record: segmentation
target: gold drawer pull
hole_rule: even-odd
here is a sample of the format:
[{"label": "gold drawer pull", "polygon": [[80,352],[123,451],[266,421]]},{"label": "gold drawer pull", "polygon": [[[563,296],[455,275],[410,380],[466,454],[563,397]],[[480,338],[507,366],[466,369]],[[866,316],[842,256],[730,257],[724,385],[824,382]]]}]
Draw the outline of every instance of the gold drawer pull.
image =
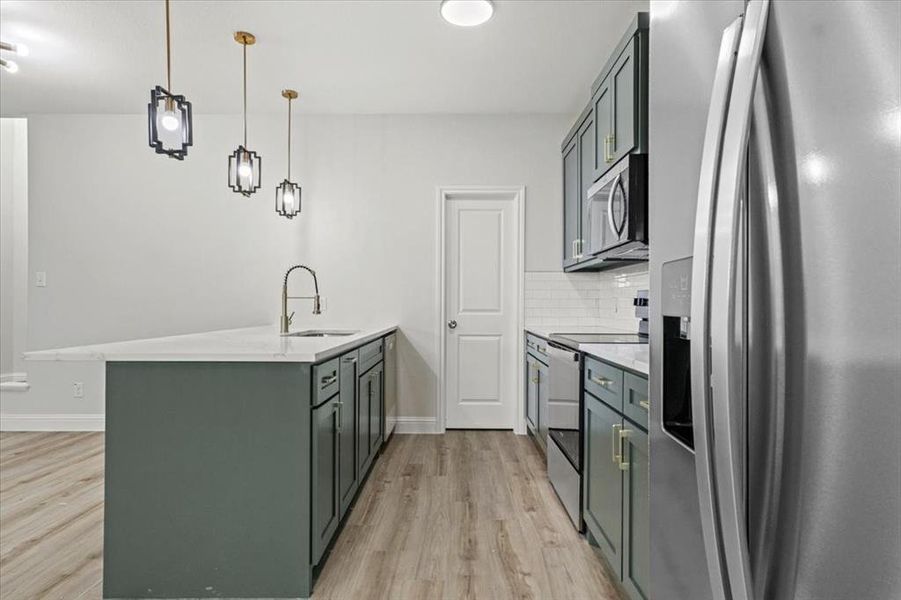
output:
[{"label": "gold drawer pull", "polygon": [[612,462],[617,464],[621,464],[620,461],[619,446],[620,448],[619,438],[619,434],[622,428],[622,424],[614,424],[612,427],[613,436],[612,434]]},{"label": "gold drawer pull", "polygon": [[640,399],[639,404],[645,411],[649,411],[649,401],[647,400],[641,400]]},{"label": "gold drawer pull", "polygon": [[325,387],[334,383],[337,381],[337,374],[332,374],[332,375],[321,377],[321,387]]},{"label": "gold drawer pull", "polygon": [[599,377],[589,376],[590,381],[596,384],[608,389],[613,382],[614,381],[610,379],[605,377]]},{"label": "gold drawer pull", "polygon": [[632,430],[620,428],[618,432],[619,450],[619,461],[618,463],[621,470],[625,471],[629,470],[630,463],[625,461],[625,451],[623,446],[624,442],[629,436]]}]

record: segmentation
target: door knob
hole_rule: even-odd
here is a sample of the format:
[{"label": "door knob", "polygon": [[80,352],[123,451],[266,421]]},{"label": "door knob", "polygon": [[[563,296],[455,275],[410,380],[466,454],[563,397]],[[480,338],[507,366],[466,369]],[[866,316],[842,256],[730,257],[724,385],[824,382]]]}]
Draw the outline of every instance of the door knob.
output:
[{"label": "door knob", "polygon": [[449,329],[454,329],[457,327],[457,323],[455,320],[451,320],[447,322]]}]

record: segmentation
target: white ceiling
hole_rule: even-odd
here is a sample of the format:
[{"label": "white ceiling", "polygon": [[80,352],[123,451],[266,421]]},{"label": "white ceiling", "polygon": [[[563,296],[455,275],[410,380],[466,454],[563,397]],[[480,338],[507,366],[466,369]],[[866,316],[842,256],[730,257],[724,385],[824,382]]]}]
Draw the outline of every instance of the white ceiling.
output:
[{"label": "white ceiling", "polygon": [[[232,39],[232,32],[241,28],[257,35],[257,44],[248,49],[250,112],[284,111],[280,89],[293,86],[302,94],[296,110],[311,113],[575,113],[586,104],[591,83],[637,10],[647,10],[647,1],[498,0],[494,17],[481,27],[461,28],[446,24],[439,15],[439,0],[363,1],[250,1],[172,0],[173,89],[186,95],[198,113],[235,113],[240,111],[241,49]],[[144,112],[152,86],[165,83],[164,1],[4,1],[0,2],[0,36],[4,41],[28,43],[30,56],[16,59],[20,66],[18,74],[0,73],[0,114],[11,116],[35,113],[137,113]]]}]

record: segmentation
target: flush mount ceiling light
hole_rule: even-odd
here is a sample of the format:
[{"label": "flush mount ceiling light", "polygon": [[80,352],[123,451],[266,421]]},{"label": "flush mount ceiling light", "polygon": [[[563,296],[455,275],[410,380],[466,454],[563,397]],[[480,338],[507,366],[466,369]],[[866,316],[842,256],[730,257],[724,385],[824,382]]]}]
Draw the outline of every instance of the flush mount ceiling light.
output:
[{"label": "flush mount ceiling light", "polygon": [[148,108],[148,131],[149,145],[157,153],[182,161],[188,153],[188,149],[193,143],[192,110],[191,103],[185,99],[185,95],[176,95],[171,92],[171,56],[169,6],[169,0],[165,0],[166,46],[166,58],[167,84],[165,88],[159,85],[151,90]]},{"label": "flush mount ceiling light", "polygon": [[480,25],[486,22],[492,17],[494,10],[493,3],[489,0],[443,0],[440,7],[440,11],[443,18],[448,22],[457,26],[470,27]]},{"label": "flush mount ceiling light", "polygon": [[290,181],[291,175],[291,106],[292,100],[298,98],[298,92],[291,89],[286,89],[281,92],[282,96],[288,100],[288,128],[287,177],[276,189],[276,213],[290,219],[301,212],[301,187],[297,184]]},{"label": "flush mount ceiling light", "polygon": [[255,36],[249,32],[239,31],[234,33],[234,40],[243,46],[243,126],[244,142],[229,156],[228,169],[228,185],[234,192],[249,196],[257,191],[261,185],[261,156],[247,148],[247,46],[255,44]]}]

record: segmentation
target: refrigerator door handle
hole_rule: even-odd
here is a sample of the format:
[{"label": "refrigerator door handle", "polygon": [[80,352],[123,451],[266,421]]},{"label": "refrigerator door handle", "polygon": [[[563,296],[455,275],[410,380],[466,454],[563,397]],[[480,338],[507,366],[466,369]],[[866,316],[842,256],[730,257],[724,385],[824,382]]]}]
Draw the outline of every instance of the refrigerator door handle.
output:
[{"label": "refrigerator door handle", "polygon": [[747,4],[738,48],[720,159],[712,234],[712,258],[709,275],[709,306],[718,308],[709,312],[710,388],[708,422],[716,433],[712,440],[715,508],[718,512],[721,548],[727,579],[726,587],[732,600],[745,600],[752,598],[743,474],[743,439],[735,429],[740,420],[742,408],[737,403],[746,396],[743,388],[744,357],[736,337],[736,286],[743,276],[743,266],[739,262],[739,245],[742,241],[740,200],[745,177],[754,93],[760,66],[770,0],[750,0]]},{"label": "refrigerator door handle", "polygon": [[710,258],[715,196],[723,136],[742,20],[740,16],[724,30],[718,54],[716,71],[712,89],[702,153],[697,202],[691,285],[691,324],[693,331],[691,342],[691,392],[694,429],[695,466],[703,535],[708,572],[714,599],[723,600],[727,599],[725,562],[722,550],[718,513],[716,506],[712,448],[712,433],[708,406],[710,389],[709,374],[709,335],[708,331]]}]

